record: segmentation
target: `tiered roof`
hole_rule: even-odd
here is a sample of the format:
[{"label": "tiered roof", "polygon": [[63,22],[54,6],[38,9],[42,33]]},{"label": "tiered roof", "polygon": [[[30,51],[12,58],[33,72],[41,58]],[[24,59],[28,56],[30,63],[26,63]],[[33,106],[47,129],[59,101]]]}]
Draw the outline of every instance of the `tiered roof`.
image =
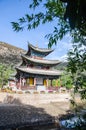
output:
[{"label": "tiered roof", "polygon": [[[47,76],[51,78],[55,77],[53,78],[55,78],[61,75],[62,73],[61,71],[49,69],[50,67],[55,66],[56,65],[60,63],[60,61],[58,60],[51,60],[43,59],[43,57],[44,56],[47,55],[53,51],[52,49],[48,49],[40,48],[37,47],[32,45],[33,44],[28,44],[28,51],[25,55],[21,55],[22,59],[23,59],[24,65],[22,62],[22,65],[18,67],[15,68],[20,72],[26,73],[32,76],[32,75],[36,76],[35,75],[39,76],[43,76],[47,77]],[[35,65],[31,67],[32,66],[28,66],[27,68],[28,63],[33,64]],[[42,57],[41,58],[39,54],[38,56],[39,52],[41,55],[41,53],[44,55]],[[34,55],[36,51],[36,55],[37,56],[33,56],[32,53],[34,53]],[[40,66],[39,68],[37,67]],[[44,65],[44,69],[43,67]],[[49,67],[48,69],[47,67]]]},{"label": "tiered roof", "polygon": [[43,77],[43,75],[47,77],[48,76],[52,76],[56,77],[62,74],[62,72],[61,71],[53,70],[42,69],[34,68],[29,68],[31,67],[26,68],[21,66],[22,67],[17,67],[16,69],[23,72],[30,74],[38,75],[42,75]]},{"label": "tiered roof", "polygon": [[52,66],[59,64],[61,62],[58,60],[53,60],[41,59],[33,58],[26,55],[22,55],[22,59],[23,58],[27,60],[32,63],[41,64],[45,65]]}]

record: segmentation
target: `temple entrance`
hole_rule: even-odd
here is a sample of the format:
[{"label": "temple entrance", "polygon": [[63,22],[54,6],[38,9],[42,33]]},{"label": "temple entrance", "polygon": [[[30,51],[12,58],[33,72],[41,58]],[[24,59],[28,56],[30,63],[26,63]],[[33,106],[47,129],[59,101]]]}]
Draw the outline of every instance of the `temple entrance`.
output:
[{"label": "temple entrance", "polygon": [[43,78],[37,78],[36,81],[36,85],[43,85]]},{"label": "temple entrance", "polygon": [[36,87],[37,91],[45,91],[46,89],[45,85],[44,87],[44,82],[43,78],[37,78],[36,81]]}]

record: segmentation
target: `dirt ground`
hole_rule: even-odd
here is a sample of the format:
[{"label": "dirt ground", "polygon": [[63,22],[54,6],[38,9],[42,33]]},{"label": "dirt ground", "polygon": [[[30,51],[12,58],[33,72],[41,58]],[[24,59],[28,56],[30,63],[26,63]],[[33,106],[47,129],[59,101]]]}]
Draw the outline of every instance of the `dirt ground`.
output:
[{"label": "dirt ground", "polygon": [[[52,116],[57,116],[66,114],[71,112],[71,109],[73,109],[73,107],[70,102],[71,98],[70,93],[66,93],[52,94],[42,94],[32,95],[22,94],[24,95],[20,94],[12,94],[0,93],[0,99],[1,103],[0,104],[0,108],[4,106],[5,109],[6,105],[7,107],[8,105],[10,110],[12,105],[12,107],[15,106],[13,107],[17,106],[21,106],[22,108],[24,107],[25,109],[31,107],[29,106],[33,106],[33,108],[40,109],[38,108],[43,109],[44,112]],[[76,95],[75,101],[77,102],[79,110],[80,109],[86,109],[86,100],[83,101],[81,100],[79,95]]]},{"label": "dirt ground", "polygon": [[[69,115],[72,114],[70,102],[70,96],[69,94],[65,94],[51,95],[53,94],[47,95],[9,95],[1,94],[2,97],[0,97],[1,102],[0,105],[0,127],[4,127],[2,128],[9,126],[11,127],[12,125],[16,127],[17,126],[21,124],[27,124],[32,122],[32,123],[36,121],[42,121],[46,122],[50,120],[51,118],[55,120],[55,116],[57,118],[62,117],[63,119],[65,115]],[[77,99],[78,106],[79,104],[79,109],[81,109],[81,111],[83,106],[83,110],[85,110],[86,113],[86,102],[81,103],[79,96]],[[28,101],[29,99],[30,101],[30,102]]]}]

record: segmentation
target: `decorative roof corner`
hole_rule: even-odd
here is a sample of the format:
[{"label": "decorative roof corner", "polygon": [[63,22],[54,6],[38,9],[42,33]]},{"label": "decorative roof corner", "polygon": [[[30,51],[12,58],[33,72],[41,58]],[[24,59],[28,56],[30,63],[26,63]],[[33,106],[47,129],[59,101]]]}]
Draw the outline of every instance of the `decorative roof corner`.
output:
[{"label": "decorative roof corner", "polygon": [[34,50],[35,51],[37,51],[43,53],[48,53],[48,54],[54,51],[54,49],[42,48],[37,47],[39,46],[35,46],[29,43],[28,42],[28,47]]}]

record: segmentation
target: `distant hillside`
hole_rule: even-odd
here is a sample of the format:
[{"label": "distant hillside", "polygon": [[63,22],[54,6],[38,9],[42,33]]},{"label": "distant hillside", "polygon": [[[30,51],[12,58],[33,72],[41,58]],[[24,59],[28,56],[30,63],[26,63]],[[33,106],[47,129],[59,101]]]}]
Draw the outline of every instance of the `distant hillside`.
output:
[{"label": "distant hillside", "polygon": [[66,68],[68,63],[66,62],[62,62],[56,66],[55,65],[55,69],[60,70],[65,70],[65,68]]},{"label": "distant hillside", "polygon": [[24,54],[26,51],[22,49],[9,44],[2,42],[0,42],[0,63],[11,64],[15,66],[15,65],[20,63],[21,59],[21,54]]}]

